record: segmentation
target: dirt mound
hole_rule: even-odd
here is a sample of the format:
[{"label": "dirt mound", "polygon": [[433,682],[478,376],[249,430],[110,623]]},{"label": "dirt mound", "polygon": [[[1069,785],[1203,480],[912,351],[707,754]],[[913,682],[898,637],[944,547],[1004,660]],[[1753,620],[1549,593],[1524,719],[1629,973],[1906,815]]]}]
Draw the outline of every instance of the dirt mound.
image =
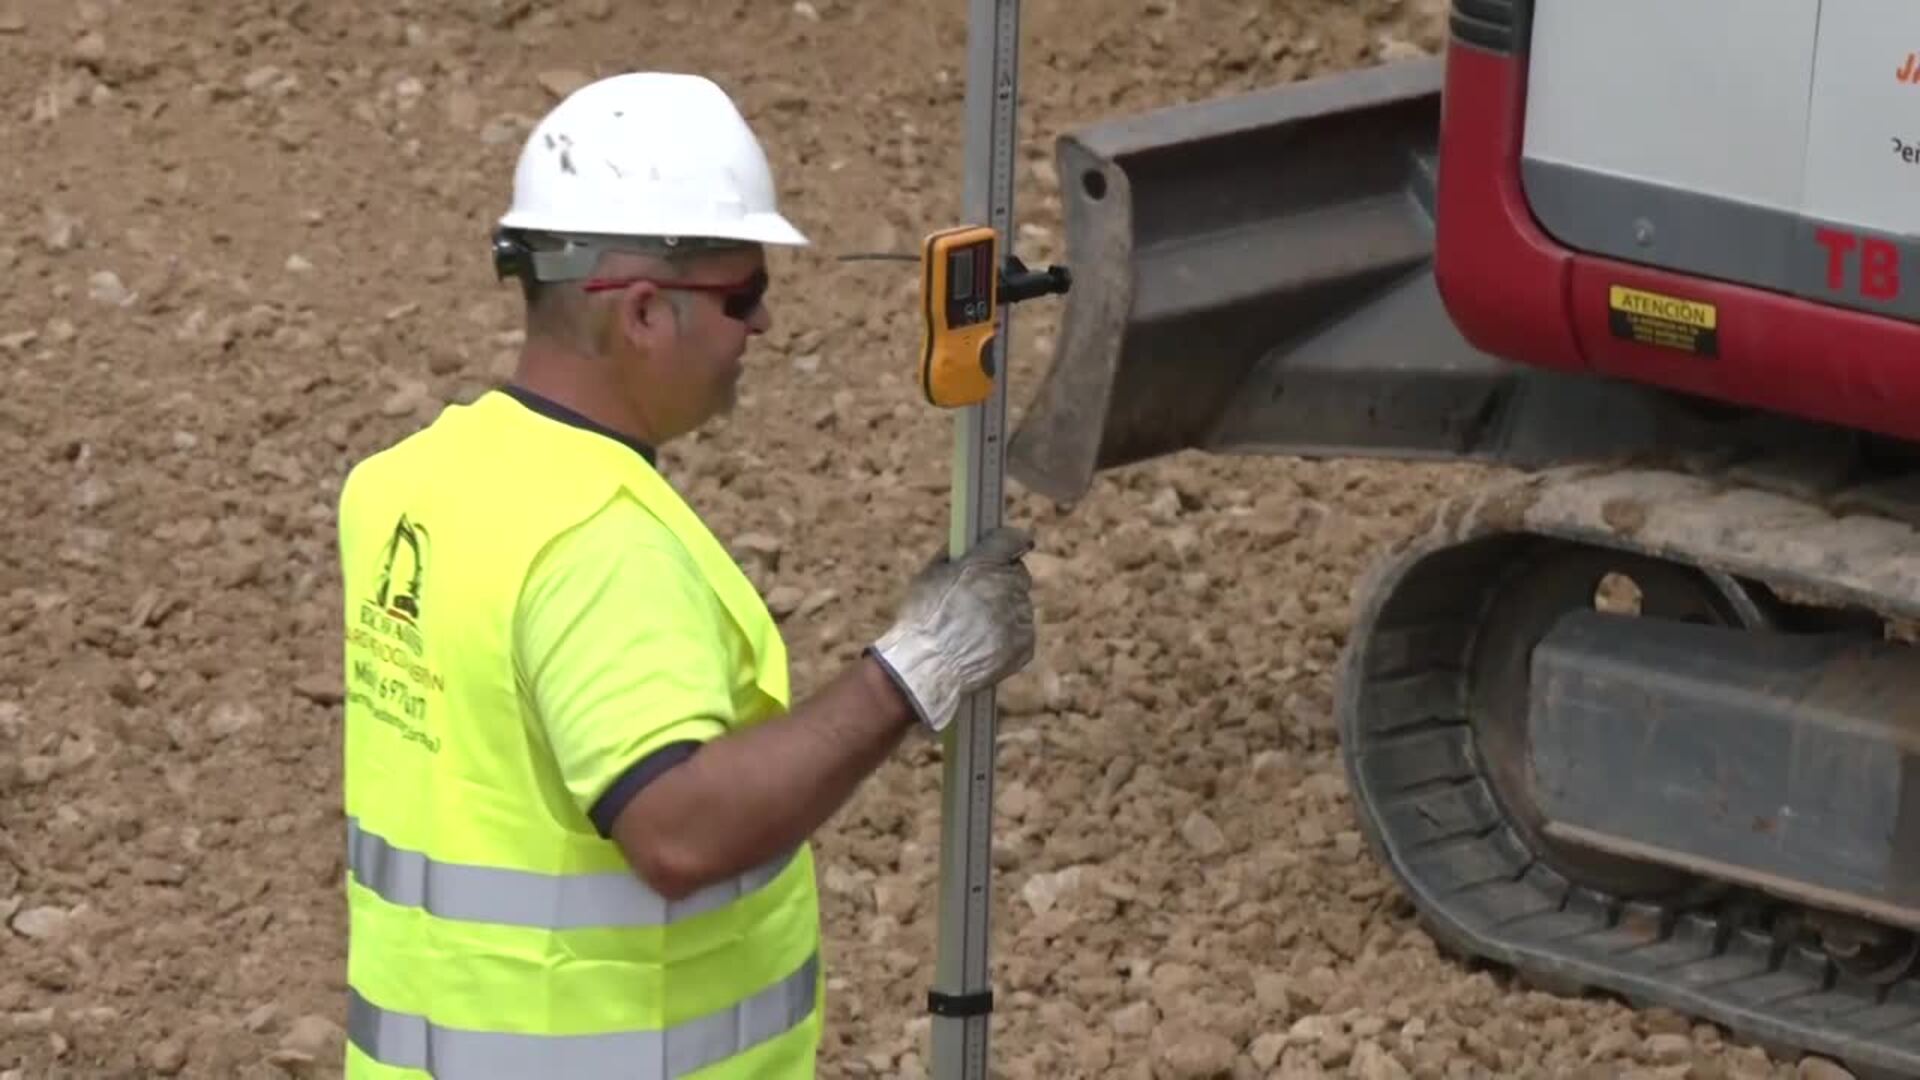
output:
[{"label": "dirt mound", "polygon": [[[884,624],[898,584],[944,537],[949,428],[912,393],[914,281],[883,264],[836,264],[837,251],[900,248],[958,213],[966,5],[840,0],[621,5],[605,0],[408,2],[0,0],[1,175],[0,451],[9,463],[0,509],[0,1075],[329,1075],[344,1023],[334,495],[349,464],[504,375],[517,342],[515,293],[493,281],[484,245],[522,136],[556,96],[590,76],[644,66],[701,69],[724,81],[766,136],[791,210],[818,246],[775,261],[777,319],[736,416],[667,453],[667,468],[723,537],[779,536],[753,571],[781,599],[801,690],[820,681]],[[1759,1076],[1792,1072],[1676,1018],[1533,994],[1443,960],[1361,848],[1334,758],[1328,683],[1360,566],[1437,496],[1471,479],[1459,471],[1182,459],[1108,478],[1071,518],[1020,495],[1009,516],[1037,530],[1043,645],[1034,669],[1007,688],[997,859],[995,1059],[1008,1077],[1600,1075]],[[1029,0],[1026,30],[1022,255],[1059,257],[1048,144],[1063,126],[1119,111],[1257,86],[1441,42],[1437,4],[1384,0]],[[833,994],[823,1076],[911,1076],[923,1071],[938,832],[937,755],[921,745],[884,769],[820,843]],[[1016,398],[1023,401],[1052,325],[1044,302],[1021,312]]]}]

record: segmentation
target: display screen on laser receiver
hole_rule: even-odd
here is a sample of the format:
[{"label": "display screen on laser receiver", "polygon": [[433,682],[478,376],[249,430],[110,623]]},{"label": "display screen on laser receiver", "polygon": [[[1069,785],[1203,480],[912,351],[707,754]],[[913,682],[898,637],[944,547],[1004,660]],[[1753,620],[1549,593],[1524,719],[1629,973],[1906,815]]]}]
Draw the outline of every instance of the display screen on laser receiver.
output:
[{"label": "display screen on laser receiver", "polygon": [[991,290],[988,275],[992,269],[987,255],[990,245],[987,241],[954,248],[948,255],[947,278],[947,322],[955,327],[979,323],[987,320],[991,313]]}]

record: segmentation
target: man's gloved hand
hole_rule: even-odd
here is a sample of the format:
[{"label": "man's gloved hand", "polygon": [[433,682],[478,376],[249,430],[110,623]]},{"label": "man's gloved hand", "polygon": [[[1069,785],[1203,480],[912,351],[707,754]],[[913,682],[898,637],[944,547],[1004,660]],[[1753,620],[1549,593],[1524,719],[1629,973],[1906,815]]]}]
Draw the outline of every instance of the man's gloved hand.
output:
[{"label": "man's gloved hand", "polygon": [[933,731],[940,732],[954,719],[963,698],[971,692],[992,686],[1023,668],[1032,658],[1035,641],[1030,575],[1021,560],[1033,545],[1025,533],[1008,527],[989,532],[961,560],[953,561],[943,554],[913,578],[895,624],[869,648],[908,698],[922,722]]}]

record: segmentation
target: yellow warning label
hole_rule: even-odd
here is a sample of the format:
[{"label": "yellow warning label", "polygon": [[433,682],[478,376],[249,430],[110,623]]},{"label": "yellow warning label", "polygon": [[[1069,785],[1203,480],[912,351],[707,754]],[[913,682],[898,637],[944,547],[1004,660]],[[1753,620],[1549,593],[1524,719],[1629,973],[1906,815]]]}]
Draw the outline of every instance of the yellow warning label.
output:
[{"label": "yellow warning label", "polygon": [[1609,287],[1609,324],[1614,335],[1625,340],[1707,356],[1717,356],[1717,308],[1712,304],[1617,286]]}]

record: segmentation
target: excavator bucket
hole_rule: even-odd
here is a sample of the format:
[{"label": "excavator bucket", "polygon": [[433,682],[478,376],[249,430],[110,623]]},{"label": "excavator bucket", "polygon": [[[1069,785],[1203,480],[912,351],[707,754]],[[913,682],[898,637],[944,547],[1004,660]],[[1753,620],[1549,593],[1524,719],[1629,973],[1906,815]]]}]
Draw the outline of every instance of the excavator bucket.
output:
[{"label": "excavator bucket", "polygon": [[[1009,443],[1008,469],[1021,484],[1061,503],[1076,502],[1102,470],[1180,451],[1370,454],[1468,453],[1472,411],[1511,368],[1471,349],[1449,325],[1430,274],[1443,64],[1435,59],[1402,62],[1097,124],[1062,136],[1057,146],[1069,263],[1074,274],[1052,365]],[[1426,372],[1445,371],[1450,389],[1428,395]],[[1419,372],[1401,372],[1412,352],[1420,353]],[[1401,398],[1399,411],[1381,412],[1382,398]]]}]

